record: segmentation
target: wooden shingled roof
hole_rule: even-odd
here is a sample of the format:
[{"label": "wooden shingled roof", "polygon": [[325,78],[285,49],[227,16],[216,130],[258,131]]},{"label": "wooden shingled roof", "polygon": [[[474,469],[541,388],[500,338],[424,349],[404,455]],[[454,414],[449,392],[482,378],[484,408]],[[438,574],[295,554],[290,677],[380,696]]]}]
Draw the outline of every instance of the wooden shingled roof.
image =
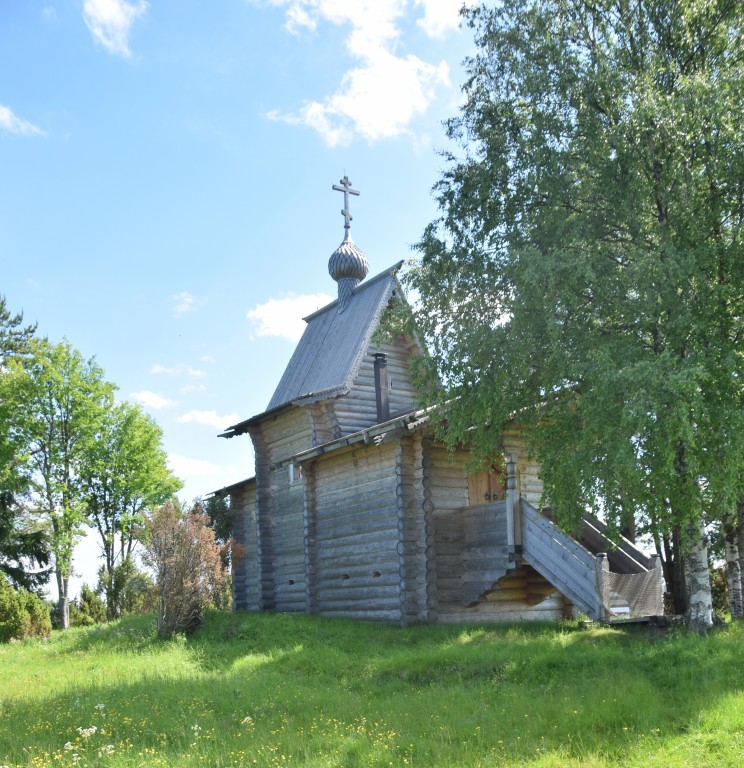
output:
[{"label": "wooden shingled roof", "polygon": [[395,291],[403,295],[396,275],[403,262],[399,263],[355,287],[349,303],[340,312],[337,300],[305,318],[307,326],[267,408],[269,412],[289,403],[310,402],[346,394],[350,389],[366,354],[373,334],[377,329],[383,312]]}]

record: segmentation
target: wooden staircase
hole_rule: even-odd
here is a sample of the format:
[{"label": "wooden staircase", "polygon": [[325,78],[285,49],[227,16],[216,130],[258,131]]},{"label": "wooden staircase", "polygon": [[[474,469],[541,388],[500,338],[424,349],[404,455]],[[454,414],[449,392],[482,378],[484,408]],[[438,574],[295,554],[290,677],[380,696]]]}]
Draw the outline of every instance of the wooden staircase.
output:
[{"label": "wooden staircase", "polygon": [[[521,524],[521,553],[523,559],[564,594],[579,609],[595,620],[608,620],[613,616],[628,616],[639,602],[634,597],[633,576],[638,576],[643,588],[652,594],[652,599],[645,599],[645,604],[654,606],[644,610],[652,615],[663,614],[661,569],[656,559],[647,556],[625,538],[615,542],[605,535],[606,525],[591,515],[585,515],[582,528],[577,538],[566,535],[547,517],[523,499],[519,499],[514,512]],[[626,578],[615,578],[616,573]]]},{"label": "wooden staircase", "polygon": [[524,500],[519,503],[521,515],[521,552],[523,561],[527,563],[551,583],[580,610],[592,618],[599,619],[603,617],[604,612],[600,582],[597,575],[597,559],[577,541],[563,533],[555,524]]},{"label": "wooden staircase", "polygon": [[516,595],[519,590],[502,591],[511,587],[508,579],[516,580],[527,565],[547,582],[543,588],[552,586],[579,611],[596,620],[607,620],[614,616],[638,615],[638,601],[634,603],[628,592],[634,590],[633,575],[643,574],[644,588],[659,595],[649,614],[662,614],[661,571],[654,559],[648,557],[627,540],[611,541],[605,533],[606,526],[594,517],[587,515],[581,531],[576,538],[566,534],[544,514],[519,497],[512,496],[505,501],[462,508],[437,519],[436,530],[439,597],[443,604],[457,604],[465,608],[473,608],[494,597],[494,590]]}]

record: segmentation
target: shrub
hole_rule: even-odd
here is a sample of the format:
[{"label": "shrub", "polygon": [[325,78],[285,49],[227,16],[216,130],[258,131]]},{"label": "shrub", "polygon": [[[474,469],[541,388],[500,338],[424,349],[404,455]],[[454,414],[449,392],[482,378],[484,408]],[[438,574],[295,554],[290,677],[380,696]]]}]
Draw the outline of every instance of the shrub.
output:
[{"label": "shrub", "polygon": [[48,636],[51,632],[51,622],[48,606],[35,594],[21,588],[17,590],[11,586],[4,574],[0,573],[0,642],[7,642],[12,639],[20,640],[27,637],[40,636]]},{"label": "shrub", "polygon": [[158,600],[155,584],[151,576],[143,571],[138,569],[132,575],[128,581],[122,607],[122,611],[124,615],[151,613],[157,609]]},{"label": "shrub", "polygon": [[83,585],[79,598],[70,604],[70,622],[72,626],[92,626],[96,624],[105,623],[107,619],[106,609],[106,605],[99,595],[86,585]]},{"label": "shrub", "polygon": [[710,568],[711,589],[713,608],[714,612],[719,616],[723,616],[729,612],[728,584],[726,567],[725,564],[720,566]]},{"label": "shrub", "polygon": [[98,579],[98,592],[105,595],[107,616],[109,620],[126,615],[148,613],[155,611],[157,601],[154,595],[155,585],[150,575],[139,569],[133,559],[128,556],[110,570],[103,567],[99,570]]},{"label": "shrub", "polygon": [[146,520],[143,533],[144,554],[143,560],[154,572],[159,605],[157,622],[158,636],[168,637],[181,632],[189,633],[194,631],[202,621],[204,610],[218,601],[227,579],[227,573],[213,529],[209,527],[209,517],[203,513],[200,503],[185,512],[169,502],[153,512]]}]

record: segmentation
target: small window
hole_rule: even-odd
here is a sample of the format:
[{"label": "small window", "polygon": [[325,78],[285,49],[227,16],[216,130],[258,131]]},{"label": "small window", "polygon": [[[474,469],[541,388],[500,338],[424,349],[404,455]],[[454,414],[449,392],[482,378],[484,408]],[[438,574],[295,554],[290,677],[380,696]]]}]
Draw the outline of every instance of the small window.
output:
[{"label": "small window", "polygon": [[289,464],[288,469],[289,476],[289,480],[290,486],[302,482],[302,467],[299,465]]}]

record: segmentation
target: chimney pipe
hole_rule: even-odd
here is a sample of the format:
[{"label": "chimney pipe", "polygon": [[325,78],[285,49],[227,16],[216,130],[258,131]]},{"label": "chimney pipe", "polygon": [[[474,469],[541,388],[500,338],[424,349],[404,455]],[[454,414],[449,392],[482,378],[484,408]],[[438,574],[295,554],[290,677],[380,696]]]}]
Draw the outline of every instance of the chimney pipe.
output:
[{"label": "chimney pipe", "polygon": [[390,414],[387,366],[386,354],[382,353],[375,353],[374,358],[375,388],[376,396],[377,422],[381,423],[389,420]]}]

